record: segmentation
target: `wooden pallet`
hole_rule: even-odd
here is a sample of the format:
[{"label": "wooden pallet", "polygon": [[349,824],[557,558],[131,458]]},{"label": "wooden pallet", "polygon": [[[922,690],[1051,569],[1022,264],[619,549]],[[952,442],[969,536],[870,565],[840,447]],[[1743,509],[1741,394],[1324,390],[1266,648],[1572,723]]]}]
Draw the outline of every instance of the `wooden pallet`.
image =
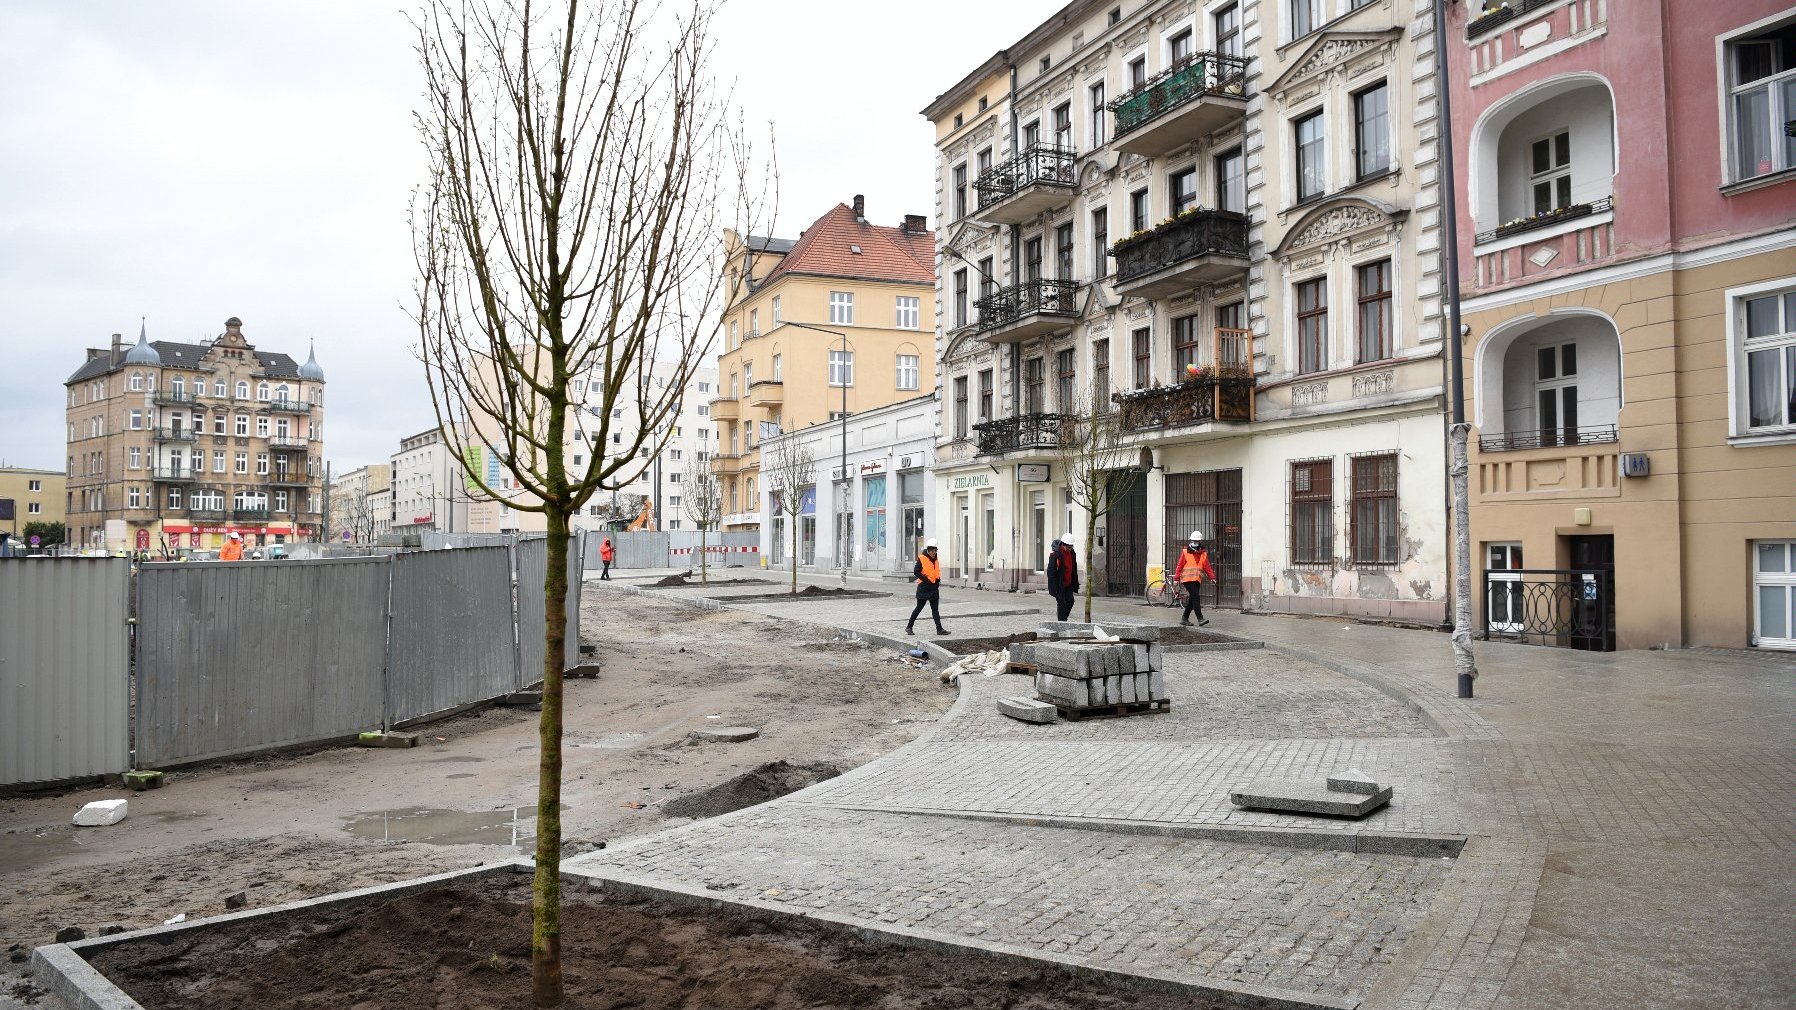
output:
[{"label": "wooden pallet", "polygon": [[1020,673],[1032,676],[1039,671],[1037,665],[1012,662],[1008,666],[1008,673]]},{"label": "wooden pallet", "polygon": [[1055,703],[1060,716],[1069,721],[1078,721],[1085,718],[1106,718],[1165,713],[1170,711],[1172,700],[1169,698],[1150,701],[1097,706],[1078,707],[1066,706]]}]

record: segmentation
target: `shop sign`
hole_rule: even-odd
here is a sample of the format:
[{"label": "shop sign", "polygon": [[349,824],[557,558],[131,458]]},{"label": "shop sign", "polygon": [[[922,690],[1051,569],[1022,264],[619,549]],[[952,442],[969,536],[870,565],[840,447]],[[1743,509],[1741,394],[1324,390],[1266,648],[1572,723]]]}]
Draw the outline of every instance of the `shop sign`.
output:
[{"label": "shop sign", "polygon": [[967,475],[961,475],[950,478],[950,490],[957,491],[975,488],[991,487],[991,475],[987,472]]},{"label": "shop sign", "polygon": [[1016,469],[1017,481],[1026,483],[1045,482],[1050,481],[1050,464],[1017,464]]}]

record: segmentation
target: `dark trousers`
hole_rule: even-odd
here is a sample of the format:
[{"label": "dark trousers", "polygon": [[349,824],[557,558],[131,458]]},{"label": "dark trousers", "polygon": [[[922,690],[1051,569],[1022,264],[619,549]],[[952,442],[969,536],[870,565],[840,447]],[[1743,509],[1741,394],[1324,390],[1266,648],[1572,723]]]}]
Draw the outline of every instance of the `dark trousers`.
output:
[{"label": "dark trousers", "polygon": [[1201,602],[1201,597],[1203,586],[1202,582],[1186,582],[1181,584],[1185,592],[1185,608],[1180,622],[1189,621],[1194,614],[1199,621],[1204,620]]},{"label": "dark trousers", "polygon": [[612,562],[608,560],[602,560],[603,570],[601,576],[602,580],[609,580],[609,570]]},{"label": "dark trousers", "polygon": [[1071,591],[1056,595],[1056,605],[1057,621],[1066,622],[1072,610],[1077,594]]},{"label": "dark trousers", "polygon": [[940,596],[939,587],[932,587],[925,589],[920,587],[917,592],[916,605],[907,624],[907,632],[914,628],[914,623],[927,604],[933,620],[938,631],[943,631],[939,610]]}]

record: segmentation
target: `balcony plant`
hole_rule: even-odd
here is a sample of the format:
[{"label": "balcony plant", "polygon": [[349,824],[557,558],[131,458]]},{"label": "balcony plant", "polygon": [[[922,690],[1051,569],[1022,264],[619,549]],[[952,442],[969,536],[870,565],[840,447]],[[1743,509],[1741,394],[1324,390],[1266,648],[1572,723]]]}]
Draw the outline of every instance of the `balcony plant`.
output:
[{"label": "balcony plant", "polygon": [[1499,236],[1510,234],[1546,225],[1557,221],[1572,219],[1590,214],[1593,208],[1591,203],[1577,203],[1509,220],[1499,225],[1496,231]]},{"label": "balcony plant", "polygon": [[1213,213],[1213,209],[1200,206],[1194,206],[1176,214],[1168,217],[1151,229],[1134,231],[1129,235],[1112,243],[1112,252],[1118,252],[1145,238],[1165,233],[1181,225],[1193,221],[1206,214]]}]

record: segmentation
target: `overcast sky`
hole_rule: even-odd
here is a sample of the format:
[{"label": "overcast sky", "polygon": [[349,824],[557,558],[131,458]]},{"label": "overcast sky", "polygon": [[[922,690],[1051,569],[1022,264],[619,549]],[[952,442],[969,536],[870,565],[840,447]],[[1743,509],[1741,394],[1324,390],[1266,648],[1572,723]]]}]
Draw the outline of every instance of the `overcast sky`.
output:
[{"label": "overcast sky", "polygon": [[[303,360],[312,341],[328,380],[326,446],[338,471],[388,458],[399,438],[433,426],[405,312],[412,272],[404,210],[423,163],[410,118],[420,83],[402,4],[381,0],[310,0],[299,4],[23,0],[0,4],[0,463],[61,469],[65,459],[63,380],[116,331],[134,340],[143,316],[152,339],[193,341],[220,333],[227,316],[240,316],[252,344]],[[721,61],[750,122],[773,122],[782,176],[779,233],[789,237],[833,205],[864,192],[871,220],[895,225],[905,213],[933,214],[931,132],[917,111],[979,63],[1060,7],[1060,0],[862,2],[733,0],[723,13]]]}]

